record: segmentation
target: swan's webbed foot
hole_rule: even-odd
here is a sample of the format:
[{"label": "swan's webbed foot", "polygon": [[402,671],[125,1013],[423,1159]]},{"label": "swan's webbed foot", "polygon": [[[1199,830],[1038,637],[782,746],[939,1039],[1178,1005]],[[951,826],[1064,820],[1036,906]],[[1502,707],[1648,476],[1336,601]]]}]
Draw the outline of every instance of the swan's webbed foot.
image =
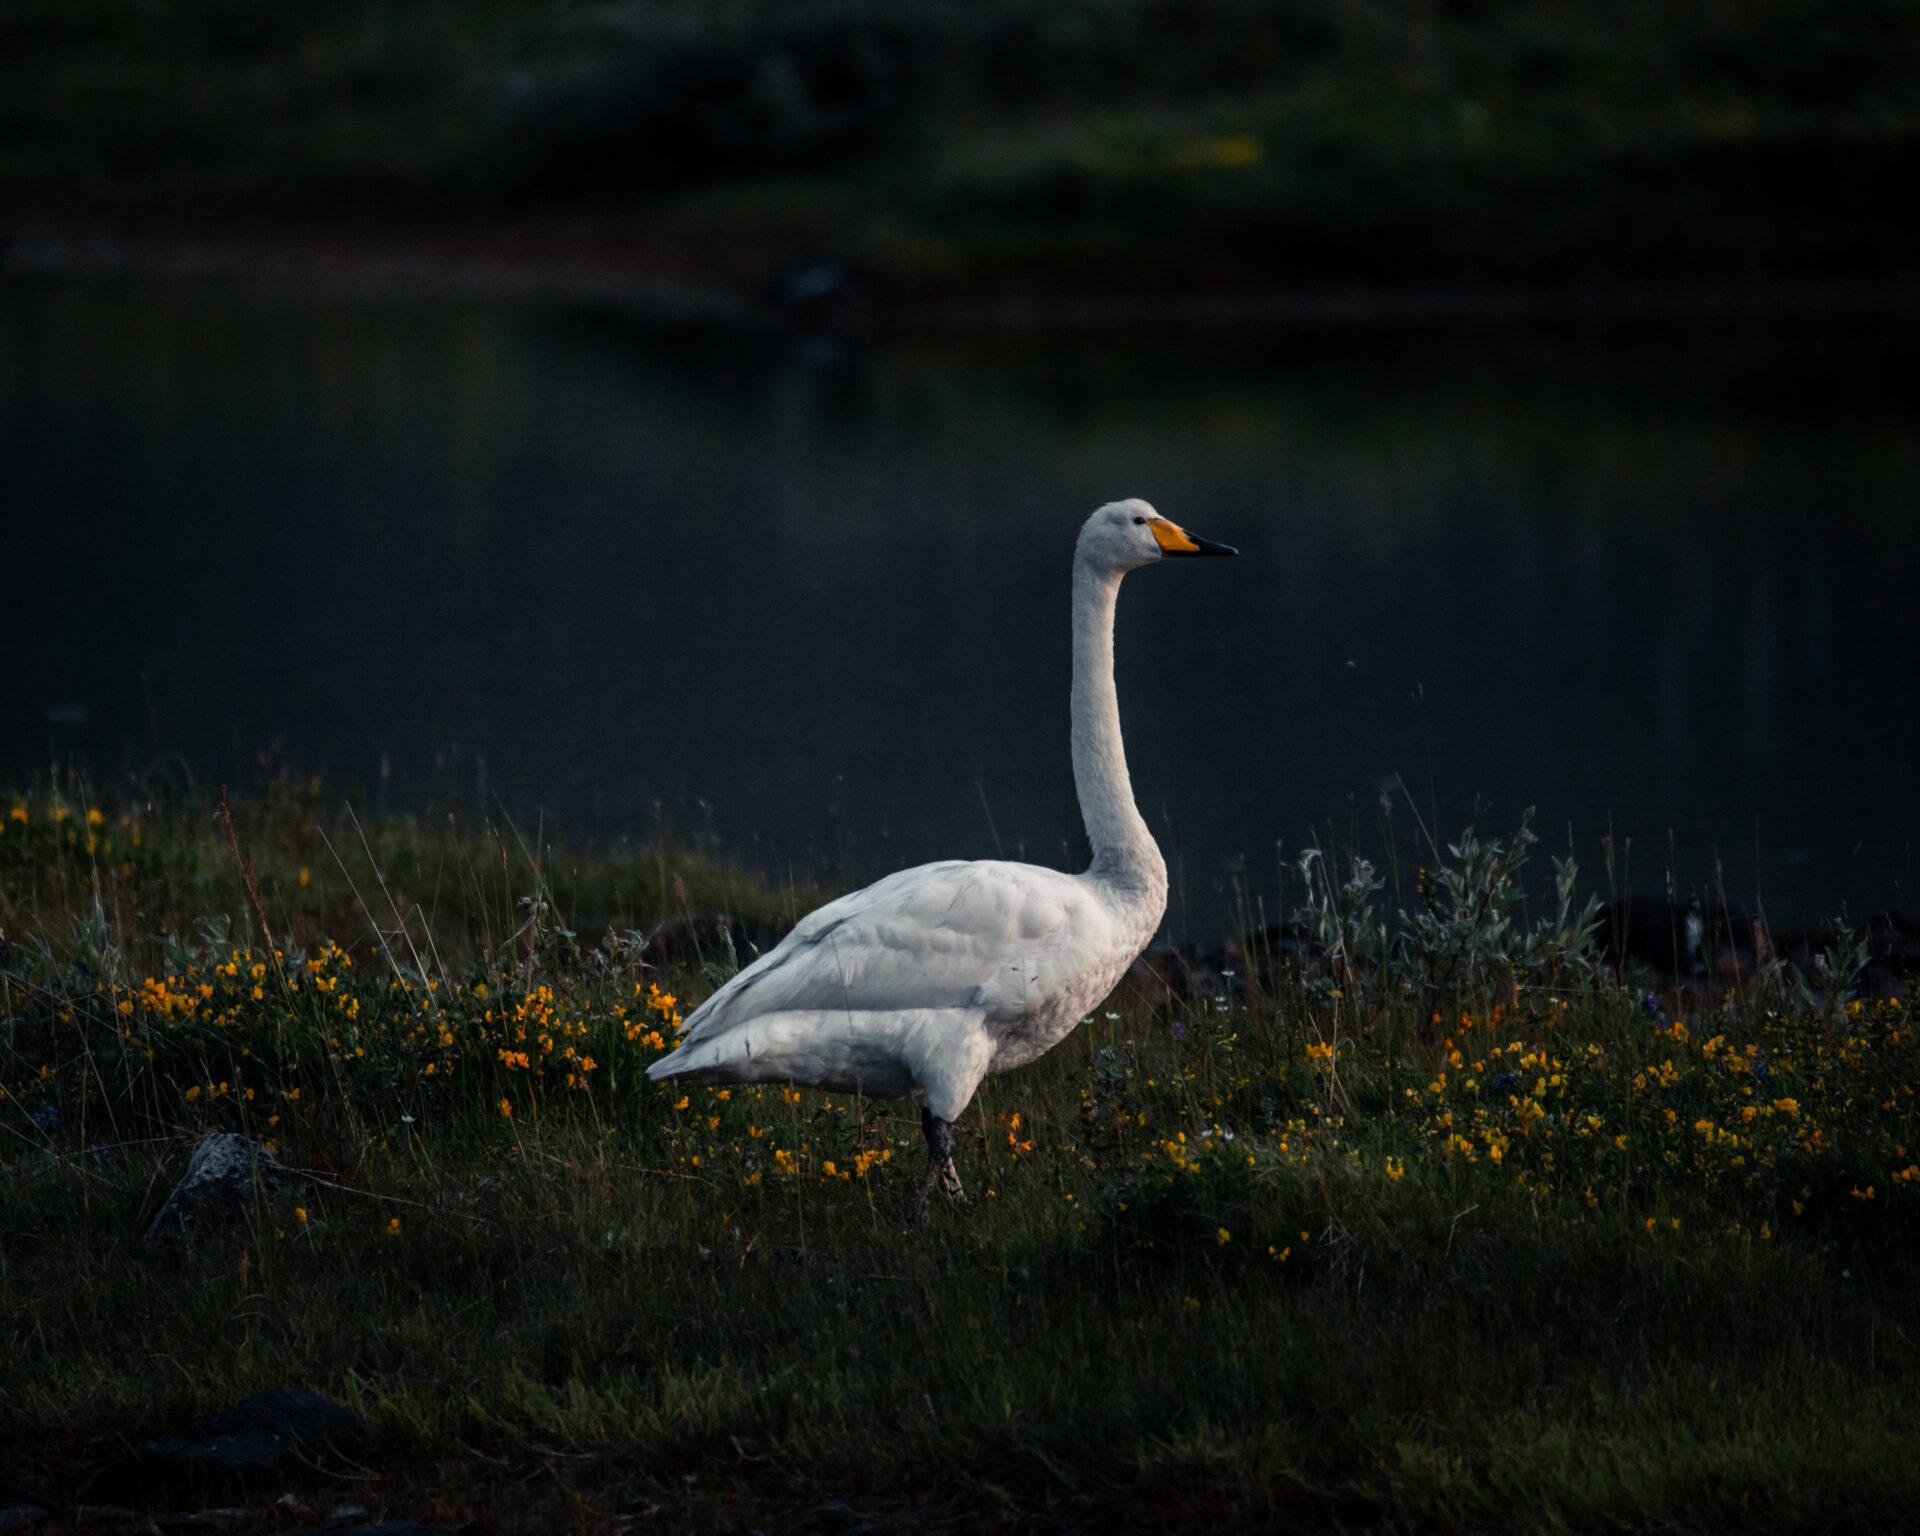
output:
[{"label": "swan's webbed foot", "polygon": [[954,1142],[954,1127],[952,1122],[943,1119],[922,1107],[922,1126],[928,1149],[928,1166],[920,1197],[914,1210],[915,1223],[926,1221],[934,1192],[937,1188],[955,1203],[965,1203],[966,1196],[953,1158]]}]

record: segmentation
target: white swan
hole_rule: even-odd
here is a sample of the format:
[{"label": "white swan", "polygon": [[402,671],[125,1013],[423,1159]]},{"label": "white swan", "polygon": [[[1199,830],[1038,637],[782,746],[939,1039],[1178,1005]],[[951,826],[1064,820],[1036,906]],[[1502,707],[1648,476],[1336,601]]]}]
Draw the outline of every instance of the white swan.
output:
[{"label": "white swan", "polygon": [[1094,857],[1081,876],[1007,861],[946,861],[901,871],[807,914],[783,941],[727,982],[686,1019],[678,1050],[649,1067],[649,1077],[700,1082],[783,1082],[892,1098],[918,1091],[930,1159],[920,1211],[938,1182],[952,1198],[964,1198],[953,1157],[953,1124],[986,1074],[1023,1065],[1062,1040],[1112,988],[1156,932],[1167,902],[1167,867],[1134,803],[1123,748],[1112,666],[1114,604],[1125,572],[1171,557],[1236,554],[1232,548],[1191,537],[1142,500],[1124,500],[1101,507],[1077,538],[1072,577],[1071,751],[1079,803]]}]

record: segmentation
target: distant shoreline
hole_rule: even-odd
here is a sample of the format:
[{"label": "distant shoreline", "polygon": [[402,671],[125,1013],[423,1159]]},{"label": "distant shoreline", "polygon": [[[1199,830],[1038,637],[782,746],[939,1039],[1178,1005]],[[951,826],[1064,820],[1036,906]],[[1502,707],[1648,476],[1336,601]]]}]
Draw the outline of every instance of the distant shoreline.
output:
[{"label": "distant shoreline", "polygon": [[599,247],[593,241],[531,234],[523,228],[433,235],[219,233],[202,238],[95,223],[18,220],[0,224],[0,277],[78,275],[245,282],[379,298],[471,296],[610,306],[659,324],[800,326],[808,329],[1099,328],[1138,325],[1338,326],[1406,322],[1514,322],[1603,320],[1710,321],[1827,316],[1920,316],[1920,280],[1762,278],[1394,283],[1315,281],[1296,285],[1099,291],[1076,294],[1005,284],[976,291],[917,288],[821,256],[812,266],[839,269],[823,292],[796,298],[780,290],[810,264],[790,263],[756,279],[743,269],[699,274],[699,262]]}]

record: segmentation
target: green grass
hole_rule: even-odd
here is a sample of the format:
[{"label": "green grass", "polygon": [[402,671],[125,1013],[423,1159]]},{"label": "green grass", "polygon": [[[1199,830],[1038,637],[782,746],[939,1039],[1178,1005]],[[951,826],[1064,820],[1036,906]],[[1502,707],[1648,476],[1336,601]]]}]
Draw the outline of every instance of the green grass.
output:
[{"label": "green grass", "polygon": [[[1557,980],[1462,967],[1445,997],[1282,967],[1246,992],[1159,1005],[1120,996],[1041,1064],[988,1084],[963,1122],[960,1161],[974,1200],[908,1230],[921,1159],[910,1111],[804,1091],[655,1089],[640,1071],[720,968],[650,959],[618,935],[688,911],[775,920],[808,900],[670,850],[526,851],[480,832],[381,824],[337,867],[309,844],[353,835],[346,818],[302,794],[236,807],[237,857],[207,810],[127,814],[35,795],[0,834],[0,1089],[0,1438],[16,1463],[52,1462],[93,1432],[152,1426],[261,1386],[296,1383],[348,1398],[372,1419],[374,1494],[390,1507],[594,1529],[627,1479],[713,1523],[804,1524],[836,1497],[938,1499],[940,1510],[1092,1524],[1369,1524],[1417,1530],[1830,1529],[1901,1521],[1920,1488],[1911,1300],[1920,1214],[1915,1042],[1904,1007],[1802,992],[1782,977],[1737,994],[1659,1000],[1555,959]],[[198,1135],[220,1125],[272,1140],[300,1181],[194,1260],[145,1253],[140,1226]],[[383,878],[399,917],[371,923],[355,899]],[[201,941],[169,942],[203,914],[224,922]]]},{"label": "green grass", "polygon": [[1675,6],[1652,0],[1341,4],[1293,0],[1001,0],[982,3],[757,0],[741,6],[642,0],[606,7],[569,0],[338,0],[264,8],[227,0],[185,0],[161,12],[137,0],[17,0],[0,19],[0,212],[121,217],[164,227],[339,229],[515,226],[515,250],[601,250],[749,280],[792,253],[825,244],[914,290],[1141,290],[1245,283],[1913,277],[1913,255],[1889,209],[1920,168],[1920,16],[1903,0],[1778,0]]}]

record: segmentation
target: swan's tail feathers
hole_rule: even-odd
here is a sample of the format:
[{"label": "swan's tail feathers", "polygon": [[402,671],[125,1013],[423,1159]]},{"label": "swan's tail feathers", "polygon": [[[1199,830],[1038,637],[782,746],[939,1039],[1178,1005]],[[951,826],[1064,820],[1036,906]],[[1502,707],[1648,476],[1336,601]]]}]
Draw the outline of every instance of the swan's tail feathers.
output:
[{"label": "swan's tail feathers", "polygon": [[765,1014],[705,1033],[684,1036],[679,1049],[649,1065],[651,1080],[707,1084],[730,1083],[792,1083],[840,1091],[863,1091],[877,1097],[899,1097],[920,1082],[920,1063],[929,1053],[938,1054],[949,1012],[956,1027],[974,1016],[958,1010],[872,1016],[833,1011],[800,1010]]},{"label": "swan's tail feathers", "polygon": [[650,1080],[659,1081],[680,1078],[694,1078],[703,1070],[710,1070],[717,1065],[710,1042],[708,1046],[684,1046],[650,1064],[646,1070]]},{"label": "swan's tail feathers", "polygon": [[790,1053],[768,1048],[783,1044],[778,1026],[768,1027],[765,1021],[755,1021],[755,1027],[720,1031],[702,1039],[683,1036],[679,1048],[646,1068],[649,1078],[656,1081],[676,1080],[697,1083],[786,1081],[796,1074]]},{"label": "swan's tail feathers", "polygon": [[712,1082],[715,1078],[698,1076],[704,1071],[710,1071],[738,1052],[725,1045],[731,1033],[715,1012],[725,995],[724,990],[696,1009],[679,1027],[674,1051],[647,1067],[648,1078],[657,1081],[679,1078]]}]

